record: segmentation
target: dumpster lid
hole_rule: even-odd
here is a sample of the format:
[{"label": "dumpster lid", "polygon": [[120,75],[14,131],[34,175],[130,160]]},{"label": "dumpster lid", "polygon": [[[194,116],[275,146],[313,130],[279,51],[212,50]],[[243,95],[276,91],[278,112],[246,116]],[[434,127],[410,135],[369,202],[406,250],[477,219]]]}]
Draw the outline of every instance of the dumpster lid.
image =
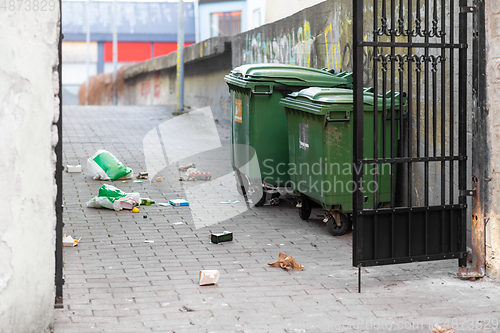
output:
[{"label": "dumpster lid", "polygon": [[330,86],[352,85],[352,78],[344,72],[337,75],[331,73],[325,69],[322,70],[318,69],[293,65],[277,64],[248,64],[234,68],[229,75],[247,81],[271,82],[275,82],[287,85],[304,86],[309,86],[313,85],[320,86]]},{"label": "dumpster lid", "polygon": [[[332,88],[310,87],[312,88],[307,88],[300,91],[289,94],[288,96],[297,99],[306,99],[324,104],[353,104],[353,90],[341,88]],[[364,88],[364,94],[363,101],[365,105],[374,105],[375,101],[375,96],[371,88]],[[390,109],[391,103],[391,91],[388,91],[385,96],[386,102],[386,107]],[[395,92],[395,107],[399,108],[400,103],[399,92]],[[378,108],[381,109],[383,105],[384,96],[378,94]],[[403,104],[406,99],[406,94],[403,92]]]}]

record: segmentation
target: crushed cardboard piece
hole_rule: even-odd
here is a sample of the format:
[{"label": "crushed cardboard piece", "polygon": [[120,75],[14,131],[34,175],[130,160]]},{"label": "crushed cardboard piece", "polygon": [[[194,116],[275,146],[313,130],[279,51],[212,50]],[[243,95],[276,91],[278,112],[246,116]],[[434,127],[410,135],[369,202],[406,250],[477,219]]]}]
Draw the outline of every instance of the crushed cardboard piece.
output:
[{"label": "crushed cardboard piece", "polygon": [[267,264],[270,266],[276,267],[280,267],[284,269],[288,269],[303,270],[304,266],[299,263],[292,257],[280,252],[279,255],[278,259],[276,262]]},{"label": "crushed cardboard piece", "polygon": [[68,247],[73,247],[77,246],[81,238],[78,239],[74,239],[71,235],[66,236],[65,234],[62,241],[63,242],[63,246]]},{"label": "crushed cardboard piece", "polygon": [[455,332],[453,328],[454,327],[443,328],[439,325],[434,325],[433,329],[432,329],[431,333],[453,333]]},{"label": "crushed cardboard piece", "polygon": [[218,270],[200,270],[199,277],[199,284],[200,286],[207,285],[212,285],[217,283],[220,275]]}]

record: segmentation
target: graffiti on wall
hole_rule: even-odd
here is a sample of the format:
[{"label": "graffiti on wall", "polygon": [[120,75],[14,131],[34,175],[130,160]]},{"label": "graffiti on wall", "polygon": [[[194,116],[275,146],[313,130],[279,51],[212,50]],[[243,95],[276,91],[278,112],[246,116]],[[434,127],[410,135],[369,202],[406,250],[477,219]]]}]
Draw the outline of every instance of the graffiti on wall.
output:
[{"label": "graffiti on wall", "polygon": [[343,49],[337,32],[334,34],[332,23],[331,23],[324,29],[325,55],[325,67],[336,70],[334,71],[338,73],[342,69],[351,68],[351,52],[350,45],[347,41],[344,45]]},{"label": "graffiti on wall", "polygon": [[305,66],[325,67],[333,69],[337,72],[344,70],[352,70],[352,57],[351,46],[349,42],[341,40],[340,35],[340,29],[335,29],[332,23],[328,24],[324,30],[317,36],[312,35],[309,21],[305,20],[301,26],[281,36],[270,38],[264,38],[262,32],[250,33],[245,35],[245,49],[243,55],[243,63],[255,64],[256,63],[281,63]]},{"label": "graffiti on wall", "polygon": [[261,33],[253,34],[246,34],[245,41],[244,63],[285,63],[310,67],[311,63],[311,56],[313,48],[314,38],[311,33],[309,21],[305,20],[303,25],[287,34],[279,37],[275,37],[271,39],[263,38]]}]

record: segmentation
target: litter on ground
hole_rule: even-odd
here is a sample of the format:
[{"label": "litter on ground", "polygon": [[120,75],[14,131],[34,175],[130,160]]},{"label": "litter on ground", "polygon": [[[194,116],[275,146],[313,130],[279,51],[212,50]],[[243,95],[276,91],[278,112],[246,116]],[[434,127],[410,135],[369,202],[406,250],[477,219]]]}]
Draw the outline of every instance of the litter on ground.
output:
[{"label": "litter on ground", "polygon": [[70,173],[80,173],[81,171],[81,165],[67,165],[66,168],[67,172]]},{"label": "litter on ground", "polygon": [[199,277],[199,284],[200,286],[207,285],[212,285],[217,283],[219,279],[220,274],[218,270],[200,270]]},{"label": "litter on ground", "polygon": [[241,201],[235,200],[229,200],[225,202],[221,201],[223,202],[219,202],[222,204],[229,204],[238,203]]},{"label": "litter on ground", "polygon": [[183,199],[173,199],[175,200],[170,200],[169,203],[173,206],[177,207],[182,206],[189,206],[189,202],[187,200]]},{"label": "litter on ground", "polygon": [[228,231],[224,231],[223,233],[214,234],[213,232],[211,235],[211,242],[215,244],[221,243],[224,242],[233,241],[233,233]]},{"label": "litter on ground", "polygon": [[149,172],[140,172],[137,176],[136,178],[139,179],[147,179],[148,173]]},{"label": "litter on ground", "polygon": [[178,167],[179,170],[182,171],[186,171],[190,168],[195,168],[195,164],[194,163],[190,163],[188,164],[187,164],[183,166]]},{"label": "litter on ground", "polygon": [[280,267],[284,269],[288,269],[303,270],[304,266],[299,263],[291,256],[289,256],[283,253],[279,253],[279,256],[277,261],[273,263],[270,263],[267,265],[275,267]]},{"label": "litter on ground", "polygon": [[117,159],[114,155],[109,152],[105,150],[98,150],[94,155],[87,160],[87,169],[91,172],[93,179],[100,180],[112,180],[112,181],[120,179],[131,179],[133,175],[133,170],[125,165]]},{"label": "litter on ground", "polygon": [[81,238],[77,239],[75,239],[70,235],[66,236],[65,234],[62,240],[63,244],[63,246],[68,247],[73,247],[77,246]]},{"label": "litter on ground", "polygon": [[123,209],[132,209],[139,204],[140,200],[140,193],[127,193],[119,189],[112,185],[104,184],[99,190],[98,196],[93,198],[87,202],[87,207],[92,208],[103,208],[112,209],[116,211],[119,211]]}]

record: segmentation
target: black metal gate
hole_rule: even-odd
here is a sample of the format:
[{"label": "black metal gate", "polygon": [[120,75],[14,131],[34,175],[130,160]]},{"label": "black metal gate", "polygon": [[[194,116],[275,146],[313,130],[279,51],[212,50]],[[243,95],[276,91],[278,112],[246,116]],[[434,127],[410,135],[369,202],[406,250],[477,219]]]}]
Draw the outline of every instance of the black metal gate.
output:
[{"label": "black metal gate", "polygon": [[[354,170],[363,170],[354,174],[354,182],[359,185],[353,198],[353,265],[359,267],[457,258],[460,267],[466,266],[466,227],[467,195],[473,195],[475,191],[467,191],[467,96],[471,89],[467,89],[467,58],[468,14],[475,9],[467,6],[467,0],[353,0],[354,78],[355,95],[354,102]],[[363,110],[363,86],[370,86],[374,94],[389,97],[382,107],[374,103],[373,120]],[[372,202],[366,202],[367,191],[375,188]],[[373,126],[373,137],[365,137],[366,126]],[[404,108],[397,105],[400,99],[404,92],[407,97]],[[370,186],[364,181],[369,179],[374,183]]]}]

